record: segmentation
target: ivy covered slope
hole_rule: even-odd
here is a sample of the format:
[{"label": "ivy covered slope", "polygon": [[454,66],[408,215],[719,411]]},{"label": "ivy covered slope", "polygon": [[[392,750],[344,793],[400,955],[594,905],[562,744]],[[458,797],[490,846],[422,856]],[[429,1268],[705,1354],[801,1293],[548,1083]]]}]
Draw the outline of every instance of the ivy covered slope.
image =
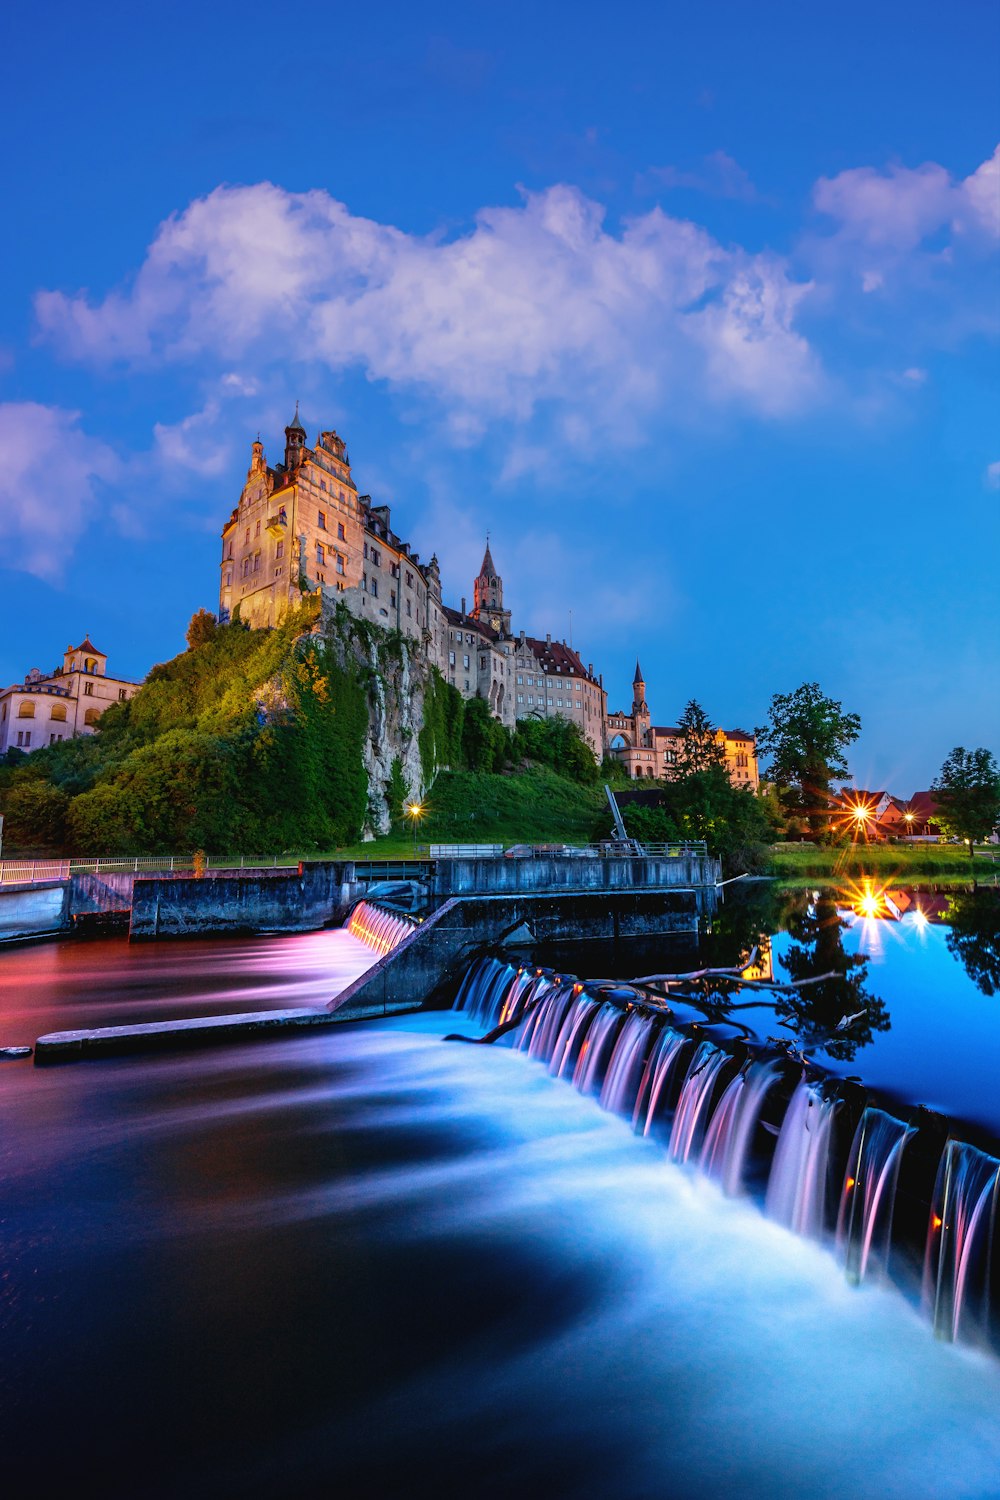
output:
[{"label": "ivy covered slope", "polygon": [[141,854],[207,850],[214,853],[262,853],[331,848],[388,828],[390,802],[428,786],[440,766],[461,762],[462,700],[434,671],[415,659],[402,637],[358,622],[341,605],[320,616],[319,602],[311,599],[274,631],[249,631],[239,624],[201,629],[199,643],[153,670],[131,702],[108,708],[95,735],[50,746],[0,770],[0,803],[6,816],[6,851],[68,850],[80,854]]}]

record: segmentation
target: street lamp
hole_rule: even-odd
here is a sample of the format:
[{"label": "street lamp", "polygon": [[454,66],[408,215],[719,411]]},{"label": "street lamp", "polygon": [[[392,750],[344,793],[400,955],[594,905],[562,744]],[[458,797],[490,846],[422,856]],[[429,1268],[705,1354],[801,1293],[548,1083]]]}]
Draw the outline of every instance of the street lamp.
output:
[{"label": "street lamp", "polygon": [[416,851],[417,827],[419,819],[424,811],[423,805],[419,801],[415,802],[411,802],[405,809],[406,814],[411,820],[413,832],[413,837],[414,859],[416,856]]}]

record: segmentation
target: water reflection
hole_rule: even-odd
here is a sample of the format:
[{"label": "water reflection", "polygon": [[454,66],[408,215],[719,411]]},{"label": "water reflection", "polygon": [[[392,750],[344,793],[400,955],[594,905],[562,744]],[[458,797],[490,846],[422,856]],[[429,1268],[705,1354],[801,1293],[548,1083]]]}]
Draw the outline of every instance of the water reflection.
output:
[{"label": "water reflection", "polygon": [[781,960],[791,980],[801,985],[804,980],[817,981],[794,990],[779,992],[774,1003],[778,1019],[794,1028],[806,1050],[822,1048],[829,1057],[842,1061],[852,1061],[860,1048],[870,1045],[876,1032],[889,1032],[892,1023],[885,1002],[867,988],[869,959],[866,955],[846,953],[842,938],[848,924],[841,918],[834,892],[819,893],[788,914],[787,929],[791,940]]},{"label": "water reflection", "polygon": [[972,982],[988,997],[1000,993],[1000,892],[992,889],[980,889],[967,893],[956,893],[951,896],[946,915],[947,924],[946,941],[949,952],[961,963]]}]

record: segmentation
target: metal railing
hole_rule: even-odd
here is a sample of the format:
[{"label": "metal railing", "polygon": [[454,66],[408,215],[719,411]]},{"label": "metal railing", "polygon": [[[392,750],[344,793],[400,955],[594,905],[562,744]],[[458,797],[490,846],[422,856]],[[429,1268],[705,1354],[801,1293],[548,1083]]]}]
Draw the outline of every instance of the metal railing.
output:
[{"label": "metal railing", "polygon": [[[148,856],[128,858],[0,859],[0,885],[37,883],[67,879],[76,874],[193,874],[197,868],[212,873],[231,871],[297,869],[300,863],[324,862],[285,855],[208,857],[196,862],[192,855]],[[704,840],[639,844],[612,841],[578,846],[549,844],[513,844],[505,850],[502,844],[419,845],[416,850],[417,863],[435,859],[544,858],[675,857],[708,854]],[[405,878],[405,866],[414,862],[407,854],[390,859],[358,860],[352,862],[365,868],[369,879],[377,867],[380,878]]]}]

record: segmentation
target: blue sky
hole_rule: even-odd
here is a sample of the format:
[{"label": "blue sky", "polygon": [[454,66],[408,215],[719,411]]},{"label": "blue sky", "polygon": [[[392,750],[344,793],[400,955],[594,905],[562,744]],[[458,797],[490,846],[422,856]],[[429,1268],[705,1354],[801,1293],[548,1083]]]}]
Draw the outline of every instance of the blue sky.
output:
[{"label": "blue sky", "polygon": [[517,627],[568,638],[603,672],[612,707],[627,703],[638,653],[656,720],[671,723],[692,695],[726,726],[762,723],[770,695],[813,679],[863,717],[864,734],[851,759],[859,786],[925,787],[954,743],[1000,748],[998,289],[1000,12],[991,4],[844,4],[821,13],[800,4],[411,6],[185,5],[168,9],[43,4],[8,15],[2,53],[8,200],[0,358],[0,503],[5,521],[0,679],[10,683],[89,631],[121,674],[138,676],[180,648],[189,614],[216,601],[219,529],[239,494],[257,427],[273,462],[297,397],[310,433],[332,424],[345,436],[360,489],[393,506],[395,524],[425,556],[437,550],[450,600],[469,595],[488,527]]}]

